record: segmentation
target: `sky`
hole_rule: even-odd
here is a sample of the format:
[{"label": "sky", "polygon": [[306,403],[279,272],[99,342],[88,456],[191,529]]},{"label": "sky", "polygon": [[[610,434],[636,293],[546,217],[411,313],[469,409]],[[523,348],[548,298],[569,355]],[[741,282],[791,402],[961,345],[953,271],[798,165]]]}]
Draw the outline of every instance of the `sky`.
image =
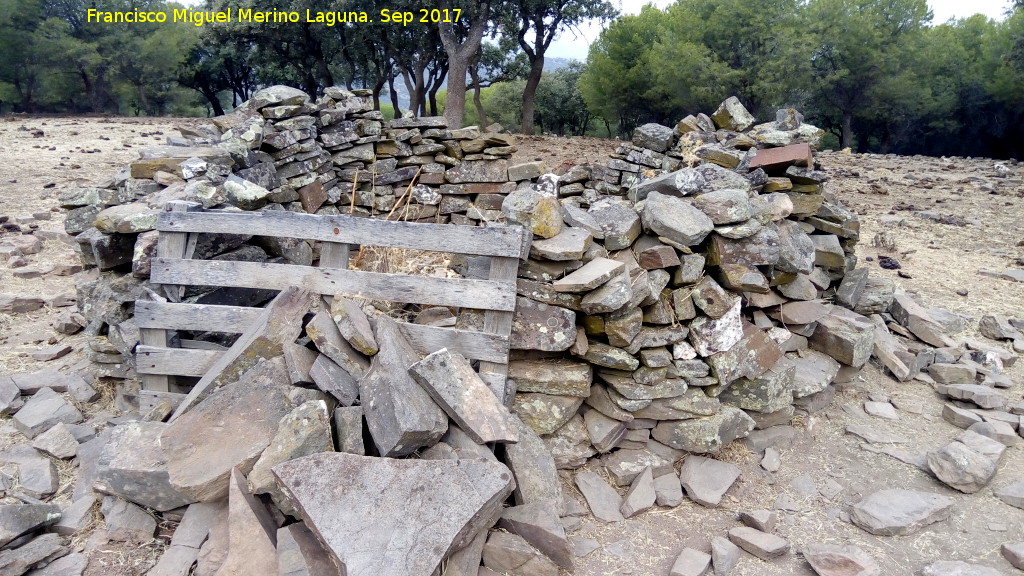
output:
[{"label": "sky", "polygon": [[[1008,0],[927,0],[933,12],[933,23],[943,23],[952,18],[964,18],[980,13],[997,20],[1003,19],[1003,13],[1011,2]],[[600,25],[583,26],[579,31],[567,31],[554,41],[548,51],[547,56],[582,60],[586,59],[589,44],[598,37],[601,30]],[[610,0],[623,14],[636,14],[644,4],[651,3],[662,8],[672,3],[674,0]]]}]

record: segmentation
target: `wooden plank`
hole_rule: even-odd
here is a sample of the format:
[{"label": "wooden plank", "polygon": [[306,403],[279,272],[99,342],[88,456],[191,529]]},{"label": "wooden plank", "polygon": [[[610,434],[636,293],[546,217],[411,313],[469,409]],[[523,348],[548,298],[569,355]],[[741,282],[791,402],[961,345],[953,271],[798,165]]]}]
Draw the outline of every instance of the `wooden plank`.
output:
[{"label": "wooden plank", "polygon": [[[506,406],[511,407],[515,395],[507,386],[507,353],[504,358],[496,362],[481,362],[479,368],[480,376],[495,394]],[[483,332],[509,337],[512,327],[514,311],[489,311],[485,312]],[[496,257],[492,259],[489,277],[491,281],[506,282],[511,286],[515,286],[519,262],[514,258],[500,258]]]},{"label": "wooden plank", "polygon": [[348,244],[324,241],[321,245],[321,249],[319,265],[323,268],[330,268],[347,269],[349,264],[349,255],[350,249]]},{"label": "wooden plank", "polygon": [[[146,301],[136,301],[134,320],[140,329],[159,328],[174,330],[205,331],[240,334],[257,319],[263,309],[250,307],[173,303],[162,303]],[[159,346],[166,346],[166,342],[151,344]]]},{"label": "wooden plank", "polygon": [[[188,284],[208,286],[226,286],[283,290],[292,286],[300,286],[322,295],[331,295],[341,292],[352,296],[398,302],[508,311],[514,310],[516,293],[514,283],[477,280],[455,279],[318,268],[294,265],[228,261],[201,261],[157,258],[152,262],[151,281],[162,284]],[[512,265],[513,281],[517,262]]]},{"label": "wooden plank", "polygon": [[[145,346],[158,347],[166,347],[168,343],[168,333],[165,329],[153,327],[140,327],[140,345],[137,349]],[[170,389],[170,380],[166,374],[147,374],[139,371],[142,389],[157,392],[168,392]],[[137,301],[136,306],[147,303],[148,302]]]},{"label": "wooden plank", "polygon": [[[190,257],[189,250],[189,235],[185,233],[167,233],[161,232],[158,239],[157,248],[157,256],[164,258],[183,258]],[[201,205],[195,202],[177,201],[171,201],[166,204],[164,214],[182,214],[201,209]],[[183,288],[179,286],[164,286],[164,291],[170,301],[179,302],[183,293]],[[193,241],[192,246],[193,252],[195,244]]]},{"label": "wooden plank", "polygon": [[432,353],[443,348],[458,352],[467,358],[493,362],[507,362],[509,347],[509,337],[505,336],[451,328],[429,326],[399,322],[399,328],[416,351],[424,355]]},{"label": "wooden plank", "polygon": [[161,232],[194,232],[240,234],[252,234],[257,231],[260,236],[286,237],[375,246],[388,246],[401,248],[525,259],[529,252],[529,232],[520,226],[494,227],[486,228],[440,224],[397,222],[354,217],[347,215],[322,215],[295,213],[287,211],[271,211],[232,213],[206,211],[202,212],[168,212],[160,215],[157,227]]},{"label": "wooden plank", "polygon": [[136,350],[136,371],[140,374],[175,375],[198,377],[203,376],[216,360],[223,355],[223,351],[196,349],[170,348],[139,345]]},{"label": "wooden plank", "polygon": [[220,351],[222,352],[230,349],[226,346],[207,341],[186,339],[180,339],[178,342],[181,348],[187,349],[206,350]]},{"label": "wooden plank", "polygon": [[151,411],[160,401],[165,400],[169,401],[173,409],[177,407],[186,396],[186,394],[169,392],[161,392],[149,390],[141,390],[138,395],[138,399],[140,407],[140,413],[145,414]]}]

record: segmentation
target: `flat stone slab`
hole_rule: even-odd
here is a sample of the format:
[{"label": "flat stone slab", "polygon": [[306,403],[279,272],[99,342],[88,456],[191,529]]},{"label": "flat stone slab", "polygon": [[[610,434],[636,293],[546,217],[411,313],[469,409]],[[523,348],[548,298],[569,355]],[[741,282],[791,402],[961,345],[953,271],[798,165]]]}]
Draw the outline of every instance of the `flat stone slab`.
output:
[{"label": "flat stone slab", "polygon": [[380,317],[377,324],[377,338],[382,347],[374,357],[369,371],[359,383],[361,403],[369,430],[381,455],[391,457],[407,455],[421,448],[434,444],[448,428],[448,417],[425,390],[407,371],[420,358],[402,334],[396,322],[388,317]]},{"label": "flat stone slab", "polygon": [[803,551],[803,556],[819,576],[878,576],[882,573],[876,561],[862,549],[856,546],[844,546],[812,543],[806,546]]},{"label": "flat stone slab", "polygon": [[571,571],[573,566],[573,551],[557,513],[548,505],[542,502],[534,503],[506,508],[498,522],[498,527],[520,536],[560,566]]},{"label": "flat stone slab", "polygon": [[577,270],[560,279],[551,284],[556,292],[577,293],[587,292],[600,286],[621,272],[625,265],[621,262],[601,257],[592,260]]},{"label": "flat stone slab", "polygon": [[622,503],[622,499],[618,492],[595,473],[588,470],[583,470],[576,474],[575,482],[586,500],[595,518],[604,522],[622,522],[624,518],[620,510]]},{"label": "flat stone slab", "polygon": [[486,460],[402,460],[368,457],[342,453],[321,453],[281,463],[273,469],[276,477],[307,521],[307,525],[329,549],[349,576],[430,576],[449,552],[465,545],[491,522],[512,489],[513,475],[504,465]]},{"label": "flat stone slab", "polygon": [[485,568],[479,569],[478,574],[482,576],[487,576],[501,574],[510,574],[520,576],[558,576],[559,572],[558,566],[540,552],[519,535],[497,531],[490,534],[482,551],[482,558]]},{"label": "flat stone slab", "polygon": [[80,411],[64,399],[60,394],[49,388],[43,388],[30,398],[20,410],[14,415],[13,420],[15,427],[27,437],[32,439],[60,422],[67,424],[77,424],[84,419]]},{"label": "flat stone slab", "polygon": [[172,487],[196,501],[215,501],[227,496],[230,472],[236,466],[247,472],[276,435],[280,422],[295,406],[287,397],[291,385],[282,357],[267,361],[262,361],[243,375],[239,381],[219,388],[205,399],[169,424],[160,437]]},{"label": "flat stone slab", "polygon": [[653,474],[649,466],[639,475],[634,480],[623,500],[620,510],[624,518],[629,518],[649,509],[655,505],[657,497]]},{"label": "flat stone slab", "polygon": [[725,493],[741,474],[739,468],[732,464],[700,456],[690,456],[684,461],[680,474],[680,482],[688,497],[700,504],[707,507],[717,507]]},{"label": "flat stone slab", "polygon": [[1019,480],[999,488],[994,491],[994,495],[1005,503],[1018,508],[1024,509],[1024,480]]},{"label": "flat stone slab", "polygon": [[460,354],[450,352],[446,347],[431,354],[409,367],[409,372],[416,381],[459,427],[479,444],[496,442],[513,443],[518,441],[518,434],[508,409],[502,404],[474,370],[467,359]]},{"label": "flat stone slab", "polygon": [[167,457],[161,443],[161,435],[169,426],[161,422],[129,422],[115,427],[111,430],[109,440],[103,446],[99,457],[96,461],[96,476],[93,488],[101,493],[118,496],[132,502],[161,511],[171,510],[195,501],[191,496],[183,493],[171,485]]},{"label": "flat stone slab", "polygon": [[930,524],[948,519],[954,503],[953,499],[939,494],[899,489],[891,489],[876,492],[865,497],[851,509],[851,518],[854,524],[872,534],[883,536],[908,535],[916,532]]},{"label": "flat stone slab", "polygon": [[728,537],[732,542],[744,550],[763,560],[769,560],[786,554],[790,549],[790,543],[781,537],[748,527],[738,527],[729,530]]},{"label": "flat stone slab", "polygon": [[741,554],[741,549],[725,537],[717,536],[711,540],[711,553],[714,569],[716,576],[728,576],[739,561]]},{"label": "flat stone slab", "polygon": [[704,576],[707,572],[710,566],[712,559],[711,555],[691,548],[684,548],[677,557],[670,571],[670,576]]},{"label": "flat stone slab", "polygon": [[56,522],[61,518],[61,511],[59,506],[52,504],[14,504],[0,506],[0,546],[4,546],[22,535]]}]

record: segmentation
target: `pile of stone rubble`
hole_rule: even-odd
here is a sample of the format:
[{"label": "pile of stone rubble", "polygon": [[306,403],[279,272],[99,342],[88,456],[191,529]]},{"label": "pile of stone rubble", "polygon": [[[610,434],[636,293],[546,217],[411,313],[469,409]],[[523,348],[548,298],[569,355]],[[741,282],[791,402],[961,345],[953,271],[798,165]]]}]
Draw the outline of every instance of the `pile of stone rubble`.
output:
[{"label": "pile of stone rubble", "polygon": [[[84,261],[79,301],[98,377],[126,378],[121,399],[131,401],[132,354],[139,335],[131,320],[132,303],[147,296],[156,215],[169,200],[193,200],[209,208],[343,213],[467,224],[527,226],[535,235],[528,260],[521,264],[506,397],[494,398],[463,358],[444,350],[421,359],[405,342],[394,321],[371,305],[336,296],[328,303],[298,287],[281,292],[214,289],[186,293],[191,302],[255,305],[269,300],[271,354],[235,352],[233,368],[203,378],[216,383],[183,407],[162,404],[146,414],[117,420],[98,436],[62,393],[90,402],[96,393],[82,378],[46,373],[0,376],[4,408],[32,443],[0,453],[0,461],[15,467],[25,498],[47,498],[56,490],[51,459],[79,457],[76,498],[57,523],[68,535],[84,528],[99,497],[109,538],[145,542],[157,529],[144,507],[182,521],[153,574],[263,574],[334,574],[343,564],[348,574],[552,574],[571,568],[576,552],[567,536],[586,514],[614,523],[659,506],[678,506],[686,498],[713,508],[739,477],[739,468],[708,456],[743,437],[772,463],[771,438],[797,414],[818,412],[872,357],[899,380],[924,379],[950,400],[944,416],[967,430],[955,443],[922,457],[899,451],[867,430],[853,429],[871,448],[922,466],[956,489],[972,493],[992,480],[1003,446],[1014,443],[1024,408],[995,390],[1014,385],[1001,371],[1017,358],[1008,348],[957,336],[958,317],[925,307],[887,281],[855,268],[859,223],[830,190],[813,151],[822,133],[791,110],[780,111],[775,121],[760,125],[732,98],[711,116],[686,117],[675,128],[646,124],[605,165],[561,167],[552,174],[541,162],[507,166],[515,142],[495,130],[447,130],[439,118],[401,119],[384,124],[362,95],[335,91],[315,103],[297,91],[278,86],[261,92],[237,112],[151,151],[105,187],[68,190],[61,196]],[[788,553],[789,543],[773,534],[771,513],[751,512],[726,537],[711,541],[712,555],[684,549],[671,574],[728,573],[742,549],[766,560]],[[942,496],[888,491],[870,495],[851,511],[851,521],[876,535],[900,534],[943,519],[953,502]],[[313,264],[320,247],[303,241],[202,235],[194,257]],[[427,308],[418,321],[470,328],[482,321],[477,311]],[[1024,343],[1018,320],[990,316],[981,323],[984,336]],[[861,552],[821,547],[803,553],[820,574],[837,554],[870,567]],[[587,469],[571,475],[587,506],[563,490],[558,471],[579,468],[597,456],[605,477]],[[59,518],[52,508],[31,508],[39,519],[17,534],[31,534]],[[453,263],[468,278],[487,273],[472,257]],[[894,408],[884,397],[866,403],[868,413],[883,415]],[[49,553],[25,564],[25,571],[60,554]],[[1024,486],[1003,500],[1021,505]]]}]

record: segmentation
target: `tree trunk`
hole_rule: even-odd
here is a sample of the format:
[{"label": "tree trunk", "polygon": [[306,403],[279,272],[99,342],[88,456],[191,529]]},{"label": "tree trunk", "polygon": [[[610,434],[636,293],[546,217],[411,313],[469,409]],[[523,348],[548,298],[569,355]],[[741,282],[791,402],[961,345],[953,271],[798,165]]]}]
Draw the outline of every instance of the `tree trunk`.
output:
[{"label": "tree trunk", "polygon": [[204,87],[201,91],[203,95],[207,99],[211,106],[214,116],[220,116],[226,114],[217,96],[217,92],[208,87]]},{"label": "tree trunk", "polygon": [[380,94],[383,88],[386,84],[386,79],[382,77],[379,77],[374,85],[372,95],[373,109],[379,111],[380,109]]},{"label": "tree trunk", "polygon": [[387,82],[389,89],[389,96],[393,109],[395,118],[401,118],[401,111],[398,100],[398,96],[394,88],[394,74],[388,76]]},{"label": "tree trunk", "polygon": [[146,93],[144,84],[138,83],[136,86],[141,108],[148,115],[152,115],[150,107]]},{"label": "tree trunk", "polygon": [[841,148],[848,148],[852,147],[853,138],[852,125],[852,112],[848,111],[843,111],[842,116],[841,139]]},{"label": "tree trunk", "polygon": [[[490,1],[484,1],[479,4],[479,12],[471,26],[465,39],[461,44],[457,42],[452,25],[448,23],[439,23],[439,31],[441,40],[448,58],[448,85],[444,115],[449,128],[462,128],[464,119],[466,92],[466,75],[471,61],[479,55],[483,35],[490,17]],[[475,86],[474,99],[479,100],[479,87],[474,75]],[[477,104],[478,113],[483,109]],[[448,8],[447,3],[442,6]]]},{"label": "tree trunk", "polygon": [[481,95],[481,88],[476,69],[474,68],[469,72],[472,74],[473,84],[473,98],[474,104],[477,114],[477,120],[481,129],[489,125],[485,109],[482,104]]},{"label": "tree trunk", "polygon": [[534,131],[535,100],[537,89],[543,73],[544,59],[543,55],[538,54],[531,63],[531,67],[523,93],[522,106],[521,133],[533,135]]}]

